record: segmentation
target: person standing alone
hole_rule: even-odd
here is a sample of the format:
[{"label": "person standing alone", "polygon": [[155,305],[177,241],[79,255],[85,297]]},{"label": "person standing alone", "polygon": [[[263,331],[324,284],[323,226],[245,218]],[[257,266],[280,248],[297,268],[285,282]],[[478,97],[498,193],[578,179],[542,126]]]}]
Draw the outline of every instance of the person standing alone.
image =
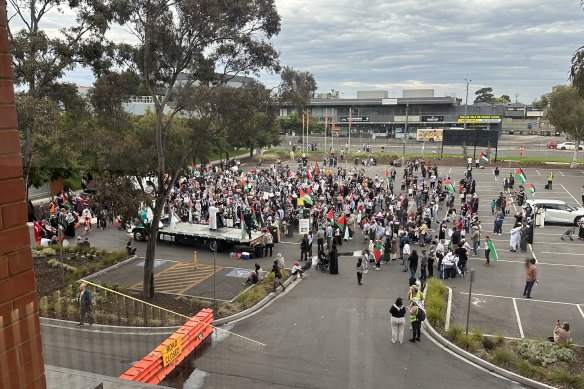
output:
[{"label": "person standing alone", "polygon": [[537,276],[537,269],[535,265],[536,262],[535,258],[531,258],[526,261],[526,282],[523,293],[523,296],[530,299],[532,298],[531,293],[534,284],[538,283]]},{"label": "person standing alone", "polygon": [[76,326],[80,326],[84,325],[85,318],[87,315],[89,319],[88,321],[91,326],[95,321],[94,316],[92,310],[93,305],[92,298],[92,294],[85,283],[82,283],[79,288],[80,292],[78,296],[78,302],[80,313],[80,323]]},{"label": "person standing alone", "polygon": [[404,307],[403,302],[401,297],[398,297],[395,302],[392,306],[389,311],[391,315],[391,333],[392,331],[391,343],[395,343],[397,339],[401,345],[403,342],[403,337],[405,325],[405,321],[406,307]]},{"label": "person standing alone", "polygon": [[553,173],[550,171],[547,176],[547,189],[552,190],[553,177]]}]

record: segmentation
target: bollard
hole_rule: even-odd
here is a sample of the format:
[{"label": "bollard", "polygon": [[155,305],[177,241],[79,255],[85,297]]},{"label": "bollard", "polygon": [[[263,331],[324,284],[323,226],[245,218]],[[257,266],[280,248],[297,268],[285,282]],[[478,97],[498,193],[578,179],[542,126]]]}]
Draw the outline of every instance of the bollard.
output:
[{"label": "bollard", "polygon": [[195,250],[193,253],[194,268],[196,271],[197,267],[197,253]]}]

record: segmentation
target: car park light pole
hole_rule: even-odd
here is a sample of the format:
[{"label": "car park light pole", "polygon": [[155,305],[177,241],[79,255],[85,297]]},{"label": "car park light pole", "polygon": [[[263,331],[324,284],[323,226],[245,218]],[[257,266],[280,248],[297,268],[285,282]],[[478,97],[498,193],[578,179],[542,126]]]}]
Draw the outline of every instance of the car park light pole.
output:
[{"label": "car park light pole", "polygon": [[469,85],[472,81],[465,78],[466,86],[466,96],[465,103],[464,120],[463,129],[465,129],[466,131],[467,125],[467,113],[468,99]]}]

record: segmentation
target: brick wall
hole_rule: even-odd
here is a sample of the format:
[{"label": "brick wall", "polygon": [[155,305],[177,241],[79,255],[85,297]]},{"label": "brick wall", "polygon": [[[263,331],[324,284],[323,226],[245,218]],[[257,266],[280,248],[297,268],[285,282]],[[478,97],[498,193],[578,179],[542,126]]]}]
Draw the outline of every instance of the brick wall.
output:
[{"label": "brick wall", "polygon": [[40,330],[35,290],[35,282],[28,230],[26,226],[27,216],[18,131],[12,79],[12,74],[7,33],[6,0],[0,0],[0,388],[45,388],[44,367],[41,345]]}]

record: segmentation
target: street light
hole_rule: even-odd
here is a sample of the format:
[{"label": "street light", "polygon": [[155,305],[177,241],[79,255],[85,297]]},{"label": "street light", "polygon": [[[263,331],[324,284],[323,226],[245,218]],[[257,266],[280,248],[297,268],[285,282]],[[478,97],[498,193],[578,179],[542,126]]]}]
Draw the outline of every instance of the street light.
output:
[{"label": "street light", "polygon": [[403,137],[403,141],[402,160],[402,166],[406,165],[405,164],[405,158],[406,144],[408,125],[408,117],[409,107],[409,103],[406,103],[406,116],[404,133]]},{"label": "street light", "polygon": [[467,113],[468,99],[469,85],[472,80],[469,80],[465,78],[466,86],[466,97],[465,104],[464,119],[464,123],[463,127],[466,131],[467,119]]}]

